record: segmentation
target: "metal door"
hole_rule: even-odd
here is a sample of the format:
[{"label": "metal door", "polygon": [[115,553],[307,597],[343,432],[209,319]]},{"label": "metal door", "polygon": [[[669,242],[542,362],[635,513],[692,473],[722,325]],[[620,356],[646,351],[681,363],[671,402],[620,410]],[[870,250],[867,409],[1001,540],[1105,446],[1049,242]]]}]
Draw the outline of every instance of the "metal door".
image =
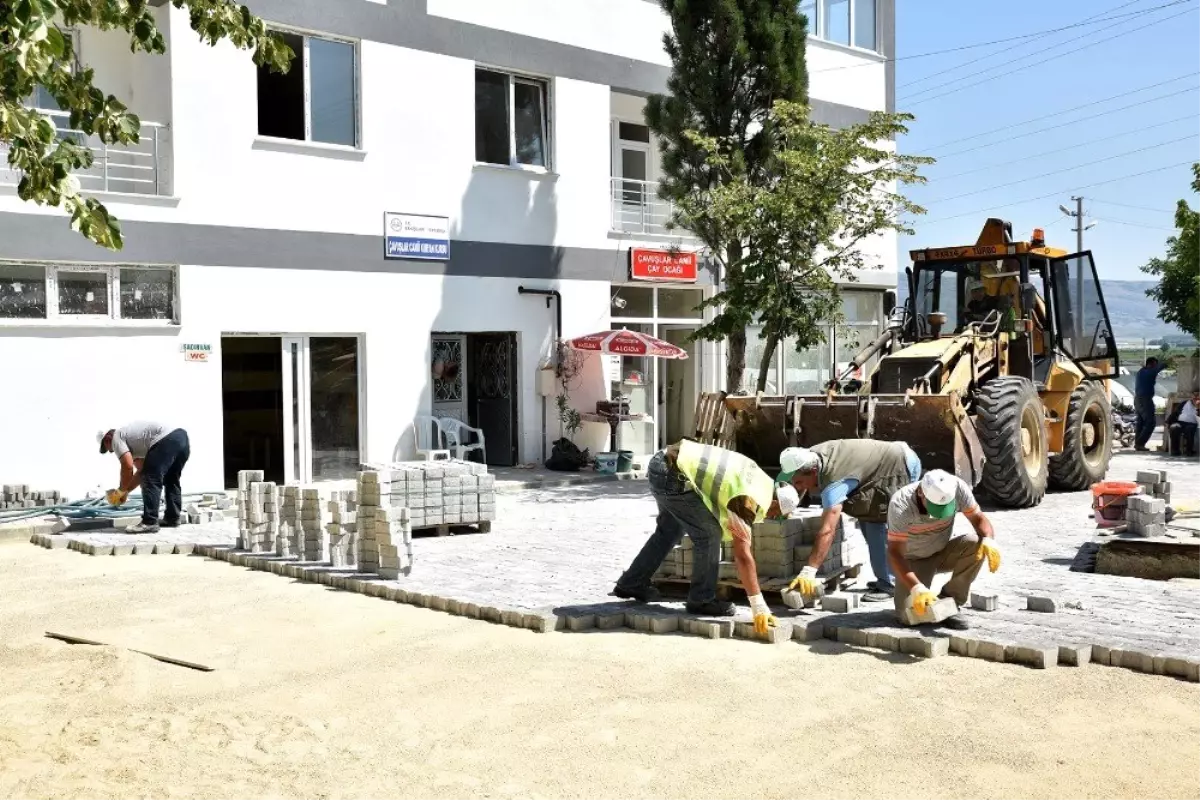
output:
[{"label": "metal door", "polygon": [[516,338],[514,333],[468,334],[468,392],[469,424],[482,430],[485,437],[487,464],[495,466],[512,466],[518,464],[517,363]]}]

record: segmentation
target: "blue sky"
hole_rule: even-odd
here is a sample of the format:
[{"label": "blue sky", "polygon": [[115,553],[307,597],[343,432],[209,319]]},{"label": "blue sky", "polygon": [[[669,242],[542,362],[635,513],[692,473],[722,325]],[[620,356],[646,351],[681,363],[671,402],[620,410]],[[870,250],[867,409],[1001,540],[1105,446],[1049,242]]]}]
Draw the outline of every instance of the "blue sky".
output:
[{"label": "blue sky", "polygon": [[[1124,177],[1200,158],[1200,0],[1189,0],[1161,9],[1176,0],[1009,0],[1001,4],[972,0],[897,0],[897,109],[918,116],[899,146],[903,152],[939,157],[939,163],[923,170],[930,182],[908,193],[929,212],[915,223],[916,236],[901,239],[901,264],[906,264],[908,248],[972,243],[988,215],[1012,220],[1016,237],[1025,239],[1034,226],[1044,227],[1050,245],[1074,251],[1073,224],[1057,208],[1082,193],[1088,218],[1098,224],[1085,233],[1085,248],[1093,250],[1102,278],[1147,279],[1138,267],[1163,250],[1178,199],[1187,197],[1194,207],[1189,168],[1185,164],[1138,177]],[[1032,38],[929,57],[905,57],[1061,28],[1082,22],[1093,16],[1097,23]]]}]

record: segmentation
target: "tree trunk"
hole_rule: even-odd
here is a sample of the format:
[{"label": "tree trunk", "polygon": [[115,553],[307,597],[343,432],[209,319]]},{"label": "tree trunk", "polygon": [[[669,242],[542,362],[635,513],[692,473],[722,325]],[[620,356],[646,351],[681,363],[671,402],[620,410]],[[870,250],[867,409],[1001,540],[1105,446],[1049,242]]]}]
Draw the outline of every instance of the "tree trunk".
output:
[{"label": "tree trunk", "polygon": [[778,346],[779,341],[778,337],[772,336],[768,336],[765,343],[764,352],[759,365],[759,369],[757,381],[756,391],[761,392],[765,392],[767,379],[773,358]]},{"label": "tree trunk", "polygon": [[[746,353],[747,337],[744,328],[729,334],[726,340],[727,352],[726,393],[735,394],[741,390],[744,372],[746,367]],[[741,267],[742,247],[740,242],[735,242],[726,247],[727,265],[724,281],[727,288],[741,279]]]}]

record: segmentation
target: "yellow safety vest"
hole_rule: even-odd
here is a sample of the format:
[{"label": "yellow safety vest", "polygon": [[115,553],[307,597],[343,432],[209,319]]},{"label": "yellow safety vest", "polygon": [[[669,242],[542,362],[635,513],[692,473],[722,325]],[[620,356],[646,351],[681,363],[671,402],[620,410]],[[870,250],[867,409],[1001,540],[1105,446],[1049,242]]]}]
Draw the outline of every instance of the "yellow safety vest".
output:
[{"label": "yellow safety vest", "polygon": [[762,522],[774,498],[774,481],[752,460],[733,451],[684,439],[680,442],[676,468],[686,476],[711,512],[719,519],[725,541],[731,539],[727,526],[729,502],[739,496],[749,497],[756,505],[754,522]]}]

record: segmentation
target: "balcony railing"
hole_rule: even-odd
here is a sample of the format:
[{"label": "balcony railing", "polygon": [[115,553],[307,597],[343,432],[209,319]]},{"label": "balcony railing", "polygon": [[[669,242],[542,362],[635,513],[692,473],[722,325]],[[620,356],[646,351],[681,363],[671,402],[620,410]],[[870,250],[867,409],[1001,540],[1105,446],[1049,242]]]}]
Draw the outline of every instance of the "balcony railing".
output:
[{"label": "balcony railing", "polygon": [[672,202],[661,199],[658,194],[658,182],[612,177],[610,181],[611,223],[612,230],[625,233],[652,235],[667,235],[686,238],[690,238],[692,234],[682,229],[667,229],[674,212],[674,206]]},{"label": "balcony railing", "polygon": [[[145,195],[158,195],[169,194],[165,165],[166,126],[160,123],[141,121],[139,141],[128,145],[106,145],[97,137],[69,128],[69,113],[55,111],[41,111],[56,125],[58,138],[72,140],[91,149],[95,160],[90,168],[76,172],[82,191]],[[8,148],[0,145],[0,184],[17,184],[21,177],[20,172],[8,165]]]}]

